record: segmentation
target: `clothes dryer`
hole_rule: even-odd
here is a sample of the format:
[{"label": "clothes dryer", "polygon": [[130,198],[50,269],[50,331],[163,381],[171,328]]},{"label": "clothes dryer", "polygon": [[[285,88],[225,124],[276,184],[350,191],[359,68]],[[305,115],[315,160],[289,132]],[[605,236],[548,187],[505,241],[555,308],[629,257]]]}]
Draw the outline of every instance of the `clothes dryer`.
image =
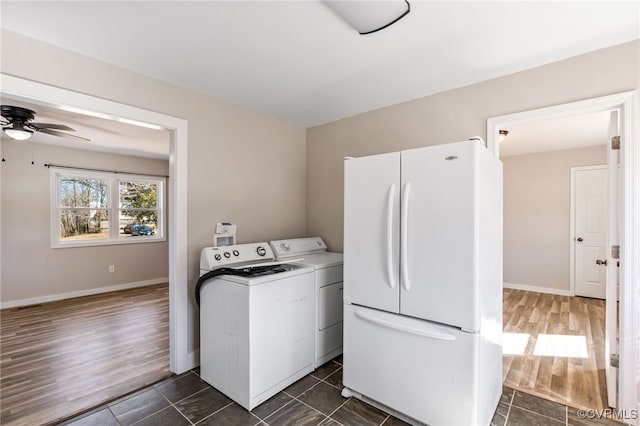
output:
[{"label": "clothes dryer", "polygon": [[300,263],[314,268],[315,296],[315,369],[342,353],[343,333],[343,253],[329,252],[326,245],[320,237],[282,240],[276,240],[269,242],[277,260],[284,261],[301,258]]}]

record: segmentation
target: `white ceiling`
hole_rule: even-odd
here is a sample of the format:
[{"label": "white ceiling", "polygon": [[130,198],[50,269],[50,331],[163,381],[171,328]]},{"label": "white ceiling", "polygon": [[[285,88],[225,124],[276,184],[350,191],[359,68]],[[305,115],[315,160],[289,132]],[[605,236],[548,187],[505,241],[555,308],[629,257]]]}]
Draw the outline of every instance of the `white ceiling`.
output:
[{"label": "white ceiling", "polygon": [[610,116],[610,112],[599,112],[554,119],[548,119],[510,125],[503,130],[508,130],[509,134],[500,144],[500,157],[528,154],[536,152],[545,152],[607,144]]},{"label": "white ceiling", "polygon": [[[0,99],[3,105],[12,105],[30,109],[36,113],[35,122],[62,124],[67,125],[75,130],[74,132],[63,132],[90,139],[89,143],[79,142],[42,133],[35,132],[29,140],[30,142],[54,145],[72,148],[100,151],[126,155],[160,159],[168,159],[170,148],[170,135],[168,131],[152,129],[122,122],[62,110],[54,106],[30,103],[14,98],[2,95]],[[17,143],[26,143],[23,141],[13,141],[2,132],[2,139]]]},{"label": "white ceiling", "polygon": [[[467,1],[411,1],[411,12],[397,23],[377,33],[361,36],[319,1],[164,1],[40,2],[3,0],[1,4],[0,25],[5,28],[102,61],[308,127],[344,118],[382,107],[482,81],[640,38],[640,1]],[[37,110],[39,120],[46,118],[76,127],[78,135],[91,137],[89,121],[85,127],[71,117],[42,116],[55,112]],[[96,141],[110,138],[121,130],[110,129],[111,137],[92,137]],[[123,148],[129,149],[136,141],[123,141]],[[569,129],[584,127],[573,123]]]}]

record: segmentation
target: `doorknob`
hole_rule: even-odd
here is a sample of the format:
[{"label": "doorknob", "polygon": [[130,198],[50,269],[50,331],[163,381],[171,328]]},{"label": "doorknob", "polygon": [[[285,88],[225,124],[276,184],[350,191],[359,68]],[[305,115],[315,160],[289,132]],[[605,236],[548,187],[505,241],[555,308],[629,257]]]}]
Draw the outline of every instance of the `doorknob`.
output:
[{"label": "doorknob", "polygon": [[605,265],[605,266],[607,265],[607,261],[606,259],[602,260],[600,259],[596,259],[596,264],[599,265]]},{"label": "doorknob", "polygon": [[583,238],[582,237],[578,237],[577,240],[578,242],[582,242],[583,240]]}]

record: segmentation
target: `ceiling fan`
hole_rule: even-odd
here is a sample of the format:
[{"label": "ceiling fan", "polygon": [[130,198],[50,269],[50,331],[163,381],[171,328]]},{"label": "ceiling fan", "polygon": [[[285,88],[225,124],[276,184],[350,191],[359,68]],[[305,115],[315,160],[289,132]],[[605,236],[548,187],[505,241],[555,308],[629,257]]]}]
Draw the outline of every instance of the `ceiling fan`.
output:
[{"label": "ceiling fan", "polygon": [[3,132],[13,139],[20,140],[25,140],[31,137],[34,132],[38,132],[74,140],[81,142],[90,142],[90,139],[62,132],[63,131],[76,131],[72,128],[62,124],[58,124],[33,122],[36,113],[30,109],[8,105],[0,105],[2,119],[1,123]]}]

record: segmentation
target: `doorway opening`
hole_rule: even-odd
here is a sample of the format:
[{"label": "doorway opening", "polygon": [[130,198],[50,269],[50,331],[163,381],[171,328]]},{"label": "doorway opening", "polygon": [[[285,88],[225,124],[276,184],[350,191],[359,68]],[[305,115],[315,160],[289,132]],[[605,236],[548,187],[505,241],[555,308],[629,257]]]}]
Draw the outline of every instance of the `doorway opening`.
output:
[{"label": "doorway opening", "polygon": [[[504,385],[566,404],[588,409],[602,409],[608,407],[606,383],[604,376],[604,353],[605,307],[604,300],[590,300],[577,297],[571,284],[574,275],[582,279],[584,274],[574,274],[570,253],[573,247],[590,248],[596,243],[605,246],[596,232],[584,233],[585,242],[575,243],[574,238],[570,178],[572,169],[589,167],[606,162],[607,118],[603,120],[588,114],[559,120],[543,120],[525,125],[512,124],[509,128],[509,136],[504,140],[502,154],[504,182],[504,338],[509,347],[504,351]],[[580,185],[595,218],[601,219],[587,228],[600,228],[600,234],[606,233],[606,199],[589,197],[598,194]],[[581,136],[574,129],[581,120],[595,126]],[[594,264],[587,272],[602,276]],[[604,182],[600,182],[599,192],[603,192]],[[578,260],[585,253],[577,250]],[[580,128],[587,128],[588,124],[579,124]],[[584,227],[582,219],[576,223]]]},{"label": "doorway opening", "polygon": [[[490,150],[500,157],[500,130],[508,130],[512,126],[589,114],[618,112],[620,127],[620,150],[613,154],[609,146],[604,160],[610,164],[619,157],[622,184],[620,208],[620,280],[619,347],[616,339],[617,331],[616,297],[612,294],[617,290],[614,280],[608,287],[605,326],[604,353],[599,354],[605,371],[608,398],[607,405],[630,413],[637,408],[637,378],[640,372],[638,356],[637,334],[640,330],[639,309],[635,301],[640,291],[638,280],[640,213],[638,206],[640,199],[638,183],[640,163],[640,148],[637,137],[636,91],[502,116],[488,119],[487,141]],[[564,343],[556,341],[560,336],[544,337],[551,342],[552,348],[580,346],[579,342],[567,342],[574,339],[565,339]],[[574,297],[575,289],[565,289],[545,291],[566,298]],[[545,269],[545,263],[538,257],[530,257],[531,268]],[[607,258],[609,266],[608,277],[618,273],[610,266],[613,262],[612,253],[607,247]],[[527,345],[524,336],[510,336],[505,333],[505,342],[512,337]],[[570,361],[580,359],[574,352],[563,355]],[[598,314],[589,314],[586,318],[590,320]],[[542,176],[546,168],[539,166]],[[505,248],[507,244],[507,232],[505,228]],[[505,282],[507,273],[505,264]],[[532,289],[517,289],[523,291]],[[539,319],[533,318],[534,323]]]},{"label": "doorway opening", "polygon": [[169,304],[169,370],[180,374],[196,366],[197,354],[193,349],[189,350],[188,337],[191,329],[187,280],[187,225],[187,124],[185,120],[107,100],[2,74],[2,95],[34,104],[46,105],[68,111],[125,123],[165,130],[170,133],[169,177],[168,192],[168,209],[171,213],[168,220]]}]

